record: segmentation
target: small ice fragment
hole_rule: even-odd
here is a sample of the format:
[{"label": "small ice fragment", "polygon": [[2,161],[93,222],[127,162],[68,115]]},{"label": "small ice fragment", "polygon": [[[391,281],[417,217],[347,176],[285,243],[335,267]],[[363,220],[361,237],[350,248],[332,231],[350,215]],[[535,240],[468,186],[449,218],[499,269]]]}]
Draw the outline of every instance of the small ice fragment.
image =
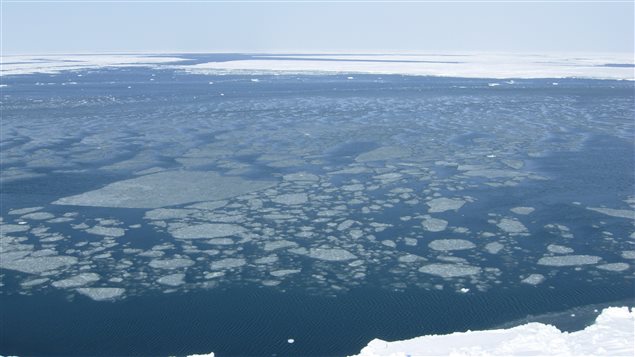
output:
[{"label": "small ice fragment", "polygon": [[291,344],[295,342],[296,341],[292,338],[291,338],[286,341],[290,344]]},{"label": "small ice fragment", "polygon": [[528,233],[527,227],[515,218],[502,218],[497,224],[498,228],[507,233],[512,234],[519,234]]},{"label": "small ice fragment", "polygon": [[515,207],[510,209],[510,211],[516,214],[523,215],[527,215],[532,213],[535,209],[531,207],[524,207],[520,206],[522,207]]},{"label": "small ice fragment", "polygon": [[435,218],[429,217],[425,217],[421,223],[424,229],[430,232],[439,232],[445,230],[447,227],[448,223],[446,220]]},{"label": "small ice fragment", "polygon": [[537,285],[541,283],[545,280],[545,277],[541,274],[532,274],[527,277],[524,279],[520,281],[523,283],[533,285]]},{"label": "small ice fragment", "polygon": [[468,249],[472,249],[476,247],[475,244],[469,241],[461,239],[441,239],[437,240],[431,241],[428,245],[431,249],[441,251],[463,250]]},{"label": "small ice fragment", "polygon": [[462,293],[466,293],[470,291],[470,289],[468,288],[462,288],[458,290]]},{"label": "small ice fragment", "polygon": [[86,232],[91,234],[112,237],[120,237],[124,235],[125,235],[125,230],[121,228],[113,227],[95,226],[85,230]]},{"label": "small ice fragment", "polygon": [[430,207],[428,211],[432,213],[436,213],[443,212],[450,210],[456,211],[464,205],[466,201],[460,199],[443,198],[436,198],[431,200],[426,203]]}]

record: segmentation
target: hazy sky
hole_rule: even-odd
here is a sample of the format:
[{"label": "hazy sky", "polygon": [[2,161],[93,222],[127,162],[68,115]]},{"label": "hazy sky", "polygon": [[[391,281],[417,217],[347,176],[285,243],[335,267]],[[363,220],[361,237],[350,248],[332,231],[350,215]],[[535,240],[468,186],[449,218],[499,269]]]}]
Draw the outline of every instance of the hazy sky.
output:
[{"label": "hazy sky", "polygon": [[374,2],[358,3],[242,2],[238,3],[216,2],[98,2],[8,2],[4,0],[2,6],[2,42],[4,54],[33,53],[110,52],[124,51],[147,52],[191,52],[336,51],[340,52],[371,51],[381,52],[400,51],[492,51],[525,52],[634,52],[634,2],[566,2],[548,3],[544,2],[414,3]]}]

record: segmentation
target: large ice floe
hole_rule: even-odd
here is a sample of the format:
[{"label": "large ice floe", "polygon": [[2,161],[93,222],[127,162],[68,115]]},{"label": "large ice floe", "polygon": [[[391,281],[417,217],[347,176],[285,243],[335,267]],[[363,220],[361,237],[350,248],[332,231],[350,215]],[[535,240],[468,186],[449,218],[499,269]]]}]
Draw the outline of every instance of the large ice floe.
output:
[{"label": "large ice floe", "polygon": [[[516,54],[494,53],[452,53],[453,57],[448,57],[448,54],[396,54],[376,55],[334,54],[314,55],[275,55],[259,56],[252,59],[204,63],[188,66],[180,66],[184,70],[197,73],[218,73],[222,71],[229,71],[241,73],[285,72],[296,73],[360,73],[417,75],[475,78],[561,78],[565,77],[634,80],[633,69],[627,65],[633,65],[632,55],[627,53],[615,54]],[[617,61],[627,66],[606,66]]]},{"label": "large ice floe", "polygon": [[98,68],[115,67],[152,66],[155,65],[183,61],[185,59],[177,56],[151,55],[117,54],[81,54],[79,55],[36,55],[38,56],[26,55],[2,56],[3,66],[0,75],[20,75],[38,73],[57,73],[61,71],[94,69]]},{"label": "large ice floe", "polygon": [[611,307],[603,310],[594,323],[583,330],[572,332],[564,332],[553,326],[535,322],[507,329],[459,332],[446,335],[432,335],[417,337],[409,340],[389,342],[378,339],[371,341],[357,356],[389,356],[393,357],[408,356],[570,356],[633,356],[635,352],[635,312],[627,307]]},{"label": "large ice floe", "polygon": [[193,202],[219,200],[270,187],[276,184],[272,181],[260,181],[246,180],[239,177],[226,177],[213,172],[170,171],[151,174],[127,180],[115,182],[100,189],[73,196],[62,198],[52,203],[60,205],[94,206],[105,207],[136,208],[155,208]]}]

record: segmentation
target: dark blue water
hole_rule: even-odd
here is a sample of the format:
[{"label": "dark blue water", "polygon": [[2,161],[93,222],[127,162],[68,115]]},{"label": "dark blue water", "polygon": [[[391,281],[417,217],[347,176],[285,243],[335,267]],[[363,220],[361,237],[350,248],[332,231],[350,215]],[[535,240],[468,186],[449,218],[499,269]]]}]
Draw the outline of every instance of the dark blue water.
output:
[{"label": "dark blue water", "polygon": [[[87,223],[99,218],[115,218],[128,225],[143,224],[118,240],[128,248],[150,249],[155,244],[175,241],[168,233],[145,224],[144,209],[51,206],[56,199],[98,189],[111,183],[130,178],[139,170],[181,168],[180,160],[189,150],[218,142],[235,152],[225,160],[248,167],[239,175],[249,179],[277,179],[288,173],[309,172],[319,176],[355,165],[357,156],[387,145],[403,145],[417,153],[411,158],[367,163],[366,167],[383,171],[394,164],[405,173],[410,168],[426,168],[435,174],[408,178],[365,193],[371,200],[385,200],[391,189],[407,187],[419,192],[437,185],[443,197],[460,195],[475,198],[458,211],[433,214],[456,227],[468,227],[468,237],[481,248],[488,241],[478,233],[492,231],[491,214],[509,217],[509,208],[528,205],[537,211],[521,219],[530,231],[529,237],[497,237],[510,248],[498,256],[462,250],[449,254],[480,266],[500,268],[500,274],[488,280],[483,288],[463,278],[454,281],[407,271],[372,243],[363,243],[380,264],[370,265],[365,278],[340,278],[342,271],[312,260],[280,255],[280,261],[301,265],[308,276],[315,270],[345,288],[338,292],[298,277],[274,288],[260,286],[261,275],[255,267],[228,274],[232,278],[214,287],[165,292],[151,285],[128,285],[125,298],[100,303],[71,292],[50,288],[26,292],[18,285],[30,276],[3,269],[0,299],[0,355],[180,355],[213,352],[221,356],[315,356],[355,354],[373,338],[396,340],[427,334],[492,328],[507,324],[539,320],[573,331],[591,322],[594,308],[635,303],[635,285],[631,266],[624,272],[536,266],[547,245],[557,243],[573,248],[576,254],[599,255],[607,262],[625,261],[619,254],[632,246],[632,221],[587,210],[586,206],[630,209],[623,201],[634,194],[635,172],[633,149],[633,84],[616,81],[562,80],[556,89],[549,79],[519,80],[513,85],[487,88],[488,80],[358,75],[353,82],[344,76],[260,76],[256,85],[245,75],[202,76],[165,69],[126,68],[88,71],[80,79],[73,73],[8,77],[3,99],[2,150],[19,150],[25,159],[3,161],[3,169],[20,169],[36,176],[2,182],[0,212],[8,222],[10,209],[41,205],[57,216],[73,209]],[[434,161],[443,160],[488,165],[487,153],[524,162],[521,171],[539,174],[545,179],[520,181],[516,186],[489,186],[493,180],[480,177],[460,177],[456,166],[435,166]],[[374,234],[378,240],[408,237],[421,230],[419,221],[401,221],[401,217],[426,213],[427,205],[399,202],[367,214],[358,212],[364,204],[349,204],[346,217],[360,221],[389,222],[393,226]],[[416,247],[397,240],[397,250],[435,260],[426,243],[441,238],[466,238],[456,232],[425,232]],[[60,252],[81,241],[98,243],[101,237],[59,225],[51,228],[71,238],[58,244]],[[356,182],[370,182],[376,172],[327,176],[332,188]],[[284,157],[301,151],[299,164],[276,166],[259,158],[266,153]],[[230,173],[232,168],[222,161],[195,163],[188,170]],[[189,64],[251,58],[247,55],[200,55],[191,55]],[[564,240],[544,226],[555,223],[568,226],[575,238]],[[519,283],[520,276],[543,273],[548,279],[537,287]],[[31,164],[31,157],[39,154],[64,159],[57,164]],[[123,168],[103,168],[135,157],[142,152],[151,152],[146,158]],[[242,246],[246,257],[259,257],[259,245],[249,241]],[[34,84],[72,80],[80,84],[48,87]],[[106,276],[113,267],[95,261],[93,269]],[[585,313],[570,319],[557,314],[577,308]],[[304,221],[296,224],[328,229],[324,224]],[[187,279],[194,280],[200,271],[187,270]],[[470,286],[468,294],[457,293],[455,287]],[[38,245],[38,238],[28,234],[27,243]],[[120,260],[126,256],[115,248],[112,255]],[[262,225],[280,226],[255,217]],[[152,271],[141,265],[135,273]],[[320,219],[316,212],[309,212],[310,219]],[[449,189],[461,185],[460,194]],[[82,140],[96,136],[95,143]],[[607,230],[615,239],[605,239]]]}]

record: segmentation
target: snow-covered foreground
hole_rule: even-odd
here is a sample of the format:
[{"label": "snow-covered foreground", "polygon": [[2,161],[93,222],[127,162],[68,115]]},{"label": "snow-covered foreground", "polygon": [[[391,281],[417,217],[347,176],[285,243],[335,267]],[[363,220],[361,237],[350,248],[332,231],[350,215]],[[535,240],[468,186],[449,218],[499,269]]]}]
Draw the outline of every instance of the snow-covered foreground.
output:
[{"label": "snow-covered foreground", "polygon": [[220,71],[251,73],[271,72],[298,73],[352,73],[393,74],[472,78],[580,78],[633,80],[635,78],[632,54],[605,54],[561,55],[467,53],[467,54],[419,55],[415,54],[403,55],[323,55],[301,56],[256,56],[252,59],[221,62],[211,62],[181,67],[185,70],[194,73],[207,73],[216,74]]},{"label": "snow-covered foreground", "polygon": [[610,307],[603,310],[594,324],[583,330],[571,333],[559,331],[556,327],[539,323],[530,323],[508,329],[459,332],[446,335],[433,335],[417,337],[409,340],[391,342],[375,339],[362,349],[358,356],[479,356],[487,355],[506,356],[530,355],[553,356],[631,356],[635,355],[635,311],[626,307]]}]

